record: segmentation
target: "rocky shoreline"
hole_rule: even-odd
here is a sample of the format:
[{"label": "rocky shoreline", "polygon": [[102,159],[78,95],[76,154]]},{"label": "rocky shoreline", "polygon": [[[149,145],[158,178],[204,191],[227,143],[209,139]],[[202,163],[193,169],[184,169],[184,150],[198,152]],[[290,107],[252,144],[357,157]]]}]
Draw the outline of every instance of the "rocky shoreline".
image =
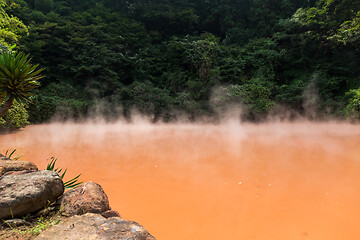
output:
[{"label": "rocky shoreline", "polygon": [[[40,172],[36,165],[30,162],[10,159],[0,154],[0,218],[2,221],[0,231],[0,239],[35,239],[39,240],[52,239],[76,240],[80,239],[89,240],[93,239],[100,240],[115,239],[124,240],[128,239],[137,240],[154,240],[155,238],[145,229],[139,224],[135,222],[122,219],[118,212],[110,208],[108,197],[100,185],[90,181],[76,187],[65,192],[64,183],[57,172],[44,170]],[[33,229],[37,229],[28,234],[27,229]]]}]

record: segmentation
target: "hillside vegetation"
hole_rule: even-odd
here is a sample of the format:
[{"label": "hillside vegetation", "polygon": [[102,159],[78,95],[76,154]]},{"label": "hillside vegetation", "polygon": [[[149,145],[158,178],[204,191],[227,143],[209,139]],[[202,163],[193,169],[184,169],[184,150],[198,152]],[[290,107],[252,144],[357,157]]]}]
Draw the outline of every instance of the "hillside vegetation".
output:
[{"label": "hillside vegetation", "polygon": [[21,20],[29,29],[18,34],[22,36],[17,42],[16,49],[30,54],[33,62],[46,69],[40,87],[28,109],[31,123],[42,122],[57,116],[62,119],[86,117],[93,114],[101,114],[109,119],[121,116],[129,119],[133,109],[152,117],[153,121],[172,121],[180,113],[191,120],[206,116],[219,117],[224,105],[241,106],[243,120],[260,121],[270,114],[289,112],[291,117],[300,115],[311,119],[326,118],[359,118],[360,104],[360,2],[353,0],[160,0],[63,0],[8,0],[4,11]]}]

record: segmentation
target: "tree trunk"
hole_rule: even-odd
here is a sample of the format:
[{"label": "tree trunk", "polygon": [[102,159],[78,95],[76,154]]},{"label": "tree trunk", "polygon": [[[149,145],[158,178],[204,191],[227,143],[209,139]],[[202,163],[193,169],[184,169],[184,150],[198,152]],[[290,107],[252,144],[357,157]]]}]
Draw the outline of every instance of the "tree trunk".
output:
[{"label": "tree trunk", "polygon": [[5,113],[9,110],[13,103],[13,101],[11,97],[10,99],[6,101],[3,107],[0,112],[0,118],[4,116]]}]

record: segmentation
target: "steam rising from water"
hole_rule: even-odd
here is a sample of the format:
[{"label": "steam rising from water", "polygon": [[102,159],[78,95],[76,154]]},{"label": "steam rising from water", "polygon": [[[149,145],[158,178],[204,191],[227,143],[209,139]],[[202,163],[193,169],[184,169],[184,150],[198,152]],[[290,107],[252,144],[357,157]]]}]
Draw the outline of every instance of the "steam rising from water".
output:
[{"label": "steam rising from water", "polygon": [[303,95],[303,107],[305,111],[305,117],[306,117],[310,119],[314,119],[318,118],[318,114],[319,101],[320,99],[316,83],[318,78],[318,74],[314,73],[308,85],[304,90]]},{"label": "steam rising from water", "polygon": [[24,155],[23,159],[33,161],[41,168],[45,168],[48,159],[52,156],[58,157],[58,166],[68,168],[68,178],[82,173],[82,181],[93,180],[103,186],[109,197],[112,208],[119,211],[124,218],[137,221],[141,224],[160,240],[175,240],[192,239],[196,240],[281,239],[358,239],[360,235],[358,224],[360,217],[360,194],[358,190],[360,186],[360,126],[343,123],[294,123],[242,124],[230,120],[220,125],[174,124],[150,124],[138,118],[132,125],[123,122],[109,123],[102,122],[92,123],[58,123],[30,126],[19,132],[0,136],[1,151],[16,148],[18,152]]}]

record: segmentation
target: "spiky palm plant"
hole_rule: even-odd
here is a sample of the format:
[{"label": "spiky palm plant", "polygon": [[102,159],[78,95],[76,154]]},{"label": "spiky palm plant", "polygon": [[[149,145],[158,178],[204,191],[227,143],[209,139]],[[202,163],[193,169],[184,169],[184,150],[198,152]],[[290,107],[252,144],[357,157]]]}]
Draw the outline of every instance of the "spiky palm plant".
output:
[{"label": "spiky palm plant", "polygon": [[0,111],[0,119],[6,113],[13,104],[14,100],[20,103],[27,103],[32,95],[32,91],[39,86],[38,80],[44,77],[44,76],[40,74],[44,69],[38,69],[38,64],[34,65],[30,63],[29,55],[25,55],[25,54],[21,52],[18,53],[3,51],[0,56],[0,102],[5,101],[3,107]]},{"label": "spiky palm plant", "polygon": [[[49,159],[51,159],[50,163],[47,164],[46,170],[57,172],[61,177],[63,180],[67,170],[66,168],[63,172],[63,169],[55,168],[55,163],[56,165],[57,158],[52,157]],[[82,175],[80,174],[70,180],[64,182],[64,188],[67,189],[71,189],[76,187],[82,184],[84,182],[80,182],[79,183],[78,178]]]}]

